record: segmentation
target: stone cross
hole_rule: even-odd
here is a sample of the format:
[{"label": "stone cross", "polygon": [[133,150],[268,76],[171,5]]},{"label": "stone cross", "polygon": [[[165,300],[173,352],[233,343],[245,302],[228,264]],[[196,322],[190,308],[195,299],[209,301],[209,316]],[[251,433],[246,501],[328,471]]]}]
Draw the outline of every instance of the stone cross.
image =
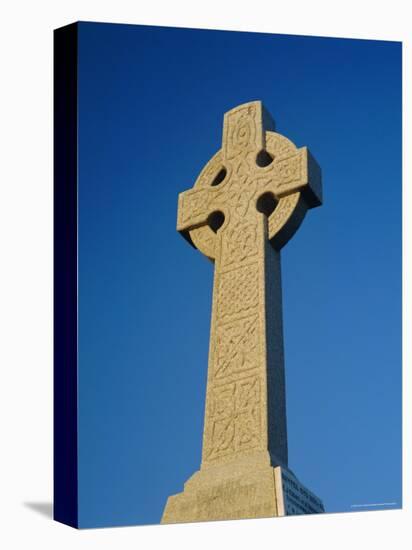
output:
[{"label": "stone cross", "polygon": [[[238,106],[224,115],[222,147],[207,163],[192,188],[179,195],[177,229],[195,247],[215,263],[211,328],[202,457],[200,487],[212,486],[223,494],[213,480],[220,479],[220,485],[229,470],[246,471],[258,463],[287,468],[288,463],[282,316],[280,251],[299,227],[308,209],[318,206],[322,203],[320,169],[306,147],[298,148],[289,140],[274,131],[274,122],[259,100]],[[176,500],[191,488],[188,481],[184,493],[170,498],[163,518],[163,522],[236,517],[259,517],[258,513],[238,512],[222,503],[220,512],[211,511],[199,496],[198,487],[195,499],[187,497],[186,504]],[[197,505],[198,511],[188,513]]]}]

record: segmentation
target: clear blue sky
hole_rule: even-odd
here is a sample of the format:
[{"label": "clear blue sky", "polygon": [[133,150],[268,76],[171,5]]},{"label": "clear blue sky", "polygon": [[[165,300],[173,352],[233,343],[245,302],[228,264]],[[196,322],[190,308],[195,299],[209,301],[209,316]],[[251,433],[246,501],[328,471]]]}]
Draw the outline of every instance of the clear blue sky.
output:
[{"label": "clear blue sky", "polygon": [[80,527],[158,523],[168,496],[182,490],[183,484],[200,466],[211,303],[213,265],[184,241],[175,230],[178,193],[192,186],[203,165],[220,148],[223,113],[241,103],[261,99],[276,120],[277,130],[299,146],[307,145],[323,169],[324,206],[310,211],[297,234],[282,252],[289,458],[290,467],[302,482],[323,499],[327,512],[350,512],[352,504],[401,503],[401,43],[389,42],[82,23],[79,32],[79,517]]}]

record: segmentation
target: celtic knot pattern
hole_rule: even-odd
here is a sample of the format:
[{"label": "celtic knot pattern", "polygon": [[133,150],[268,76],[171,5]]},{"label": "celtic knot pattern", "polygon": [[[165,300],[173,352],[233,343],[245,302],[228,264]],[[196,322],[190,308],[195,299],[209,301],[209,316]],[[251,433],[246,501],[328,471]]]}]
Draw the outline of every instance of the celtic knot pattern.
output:
[{"label": "celtic knot pattern", "polygon": [[292,155],[296,150],[296,146],[290,140],[285,137],[273,132],[268,132],[266,135],[266,146],[268,151],[273,155],[276,160],[288,157]]},{"label": "celtic knot pattern", "polygon": [[283,197],[279,202],[275,210],[269,218],[268,228],[268,232],[270,237],[274,236],[281,228],[293,213],[298,203],[300,197],[300,193],[294,193],[294,194]]},{"label": "celtic knot pattern", "polygon": [[206,452],[208,460],[213,460],[234,452],[253,449],[259,445],[261,436],[260,424],[261,416],[259,407],[261,398],[260,379],[256,376],[242,379],[236,382],[213,388],[212,401],[210,410],[211,422],[210,444]]},{"label": "celtic knot pattern", "polygon": [[199,216],[203,216],[207,210],[210,199],[210,195],[206,189],[200,189],[198,190],[193,190],[185,194],[181,194],[179,204],[180,223],[184,224],[189,220],[198,218]]},{"label": "celtic knot pattern", "polygon": [[222,378],[231,375],[244,372],[259,366],[257,358],[259,339],[258,315],[254,315],[245,319],[241,319],[229,324],[219,326],[215,344],[215,364],[214,375],[216,379]]},{"label": "celtic knot pattern", "polygon": [[227,114],[227,118],[225,126],[225,132],[224,141],[226,146],[225,149],[225,155],[227,159],[232,159],[243,153],[255,144],[257,136],[256,111],[256,106],[250,105]]},{"label": "celtic knot pattern", "polygon": [[235,314],[246,311],[258,305],[259,284],[258,275],[258,265],[255,263],[230,271],[221,273],[218,298],[218,312],[219,316],[222,320]]},{"label": "celtic knot pattern", "polygon": [[223,236],[223,253],[222,253],[224,265],[230,265],[233,263],[239,263],[258,254],[257,224],[251,223],[244,223],[238,222],[230,226]]},{"label": "celtic knot pattern", "polygon": [[297,154],[287,159],[281,160],[276,165],[277,169],[278,185],[283,186],[292,182],[301,180],[301,156]]}]

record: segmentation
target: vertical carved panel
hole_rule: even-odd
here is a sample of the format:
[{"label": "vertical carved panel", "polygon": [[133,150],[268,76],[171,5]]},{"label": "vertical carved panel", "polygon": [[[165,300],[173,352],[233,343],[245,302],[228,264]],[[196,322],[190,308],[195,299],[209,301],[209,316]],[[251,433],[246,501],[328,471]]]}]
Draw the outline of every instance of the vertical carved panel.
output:
[{"label": "vertical carved panel", "polygon": [[214,293],[214,307],[212,324],[204,440],[203,463],[213,463],[232,459],[240,453],[247,452],[254,449],[264,449],[266,444],[265,404],[266,400],[265,355],[262,351],[265,346],[265,336],[262,330],[264,323],[264,265],[263,244],[264,240],[263,221],[255,210],[252,215],[241,222],[234,222],[225,229],[220,237],[217,257]]},{"label": "vertical carved panel", "polygon": [[261,107],[257,104],[249,104],[231,111],[225,115],[223,144],[224,154],[225,158],[229,160],[233,159],[240,155],[244,154],[248,151],[262,148],[263,144],[261,113]]},{"label": "vertical carved panel", "polygon": [[259,284],[259,267],[257,263],[253,263],[239,268],[223,272],[220,276],[220,282],[218,292],[218,311],[219,321],[223,322],[231,319],[238,314],[243,314],[258,306]]},{"label": "vertical carved panel", "polygon": [[253,449],[259,446],[261,442],[261,383],[259,375],[214,387],[211,392],[209,417],[210,431],[205,452],[207,461],[212,461],[231,454]]},{"label": "vertical carved panel", "polygon": [[219,379],[236,374],[241,374],[259,367],[257,355],[259,351],[259,321],[258,314],[256,313],[250,316],[225,324],[218,325],[215,346],[214,378]]}]

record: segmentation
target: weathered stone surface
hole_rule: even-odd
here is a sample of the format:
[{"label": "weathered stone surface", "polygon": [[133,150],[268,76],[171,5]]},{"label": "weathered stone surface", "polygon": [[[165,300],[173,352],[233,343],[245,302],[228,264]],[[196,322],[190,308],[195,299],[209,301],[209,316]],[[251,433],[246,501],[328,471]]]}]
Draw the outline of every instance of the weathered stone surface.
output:
[{"label": "weathered stone surface", "polygon": [[297,149],[293,143],[274,131],[274,123],[260,101],[239,106],[225,114],[222,147],[205,166],[192,189],[179,194],[177,229],[197,248],[215,263],[214,283],[202,461],[201,468],[185,485],[183,493],[169,497],[161,523],[257,517],[283,515],[285,508],[279,482],[275,484],[275,468],[281,466],[286,472],[288,461],[283,343],[280,250],[297,230],[308,209],[321,204],[321,177],[318,165],[306,148]]}]

